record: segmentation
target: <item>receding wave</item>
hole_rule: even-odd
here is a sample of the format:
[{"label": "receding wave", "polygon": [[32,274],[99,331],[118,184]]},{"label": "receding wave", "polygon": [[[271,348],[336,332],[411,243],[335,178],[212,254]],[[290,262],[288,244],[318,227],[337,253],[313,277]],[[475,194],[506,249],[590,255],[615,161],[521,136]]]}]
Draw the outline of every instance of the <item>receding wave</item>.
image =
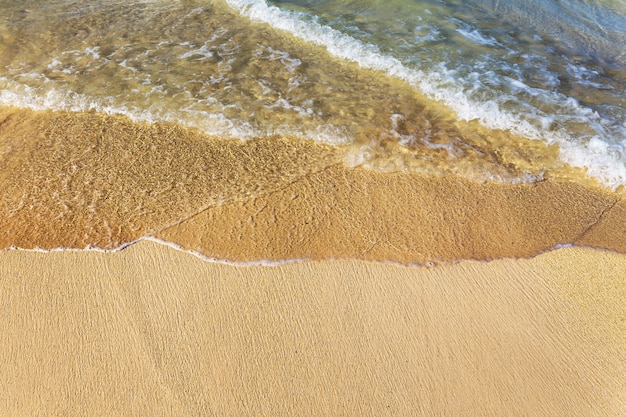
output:
[{"label": "receding wave", "polygon": [[0,104],[32,109],[123,114],[135,121],[174,123],[222,138],[248,139],[281,136],[341,146],[348,145],[346,163],[386,170],[454,174],[481,180],[490,179],[503,182],[531,182],[552,177],[581,178],[583,170],[613,189],[626,184],[625,151],[626,111],[623,107],[625,74],[561,53],[547,51],[557,43],[534,32],[508,33],[512,28],[484,13],[453,2],[391,0],[390,6],[378,0],[352,0],[348,2],[285,0],[275,5],[263,0],[191,0],[187,2],[137,2],[49,1],[39,8],[36,0],[8,0],[0,8]]},{"label": "receding wave", "polygon": [[[385,72],[389,76],[399,78],[431,98],[443,103],[456,112],[458,118],[465,121],[476,120],[489,129],[508,131],[527,138],[541,140],[548,144],[558,144],[561,150],[561,158],[573,166],[586,169],[588,174],[614,189],[626,184],[626,125],[619,120],[611,120],[601,116],[597,111],[582,104],[577,100],[557,92],[543,90],[513,79],[509,79],[513,91],[530,99],[521,102],[515,94],[502,94],[486,97],[481,92],[466,89],[460,81],[462,73],[443,64],[427,71],[407,65],[392,55],[383,52],[376,45],[362,41],[341,31],[320,23],[316,17],[299,11],[285,10],[269,4],[263,0],[224,0],[232,9],[254,21],[263,22],[308,42],[325,47],[330,53],[339,58],[354,62],[364,68]],[[478,43],[493,42],[477,32],[464,31],[462,35]],[[478,73],[470,72],[466,77],[477,77]]]}]

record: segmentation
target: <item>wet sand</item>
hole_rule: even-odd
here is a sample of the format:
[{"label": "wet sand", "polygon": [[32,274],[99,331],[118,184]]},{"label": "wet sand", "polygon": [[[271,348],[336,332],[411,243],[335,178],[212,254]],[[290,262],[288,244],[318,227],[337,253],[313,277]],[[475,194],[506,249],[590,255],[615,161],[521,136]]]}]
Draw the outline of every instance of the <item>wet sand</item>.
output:
[{"label": "wet sand", "polygon": [[[457,175],[410,171],[384,172],[345,164],[352,150],[281,137],[245,141],[215,139],[171,124],[135,123],[124,117],[88,113],[36,112],[0,107],[0,248],[127,248],[118,252],[6,250],[0,253],[0,369],[0,409],[12,415],[356,415],[619,416],[626,412],[626,202],[623,192],[609,192],[573,172],[552,171],[544,180],[533,184],[478,182]],[[156,239],[211,258],[243,263],[305,258],[309,261],[276,266],[236,266],[211,262],[158,243]],[[543,253],[566,243],[605,249],[565,248]],[[438,265],[432,268],[397,265]]]},{"label": "wet sand", "polygon": [[212,263],[152,241],[142,241],[119,252],[67,251],[45,253],[19,250],[0,252],[0,327],[0,368],[4,370],[0,387],[0,408],[10,415],[350,415],[619,416],[626,410],[626,255],[590,249],[564,248],[527,260],[472,261],[436,268],[412,268],[358,261],[301,262],[271,267],[247,267]]},{"label": "wet sand", "polygon": [[274,137],[246,142],[214,138],[170,124],[135,123],[124,117],[85,113],[35,112],[26,110],[0,109],[0,248],[116,248],[146,236],[157,237],[213,258],[240,261],[347,258],[426,265],[468,259],[489,259],[532,256],[560,245],[573,243],[626,252],[626,200],[623,193],[610,192],[578,177],[572,169],[570,179],[555,177],[532,183],[478,182],[458,176],[401,171],[387,172],[348,166],[343,162],[352,149],[327,146],[296,139]]}]

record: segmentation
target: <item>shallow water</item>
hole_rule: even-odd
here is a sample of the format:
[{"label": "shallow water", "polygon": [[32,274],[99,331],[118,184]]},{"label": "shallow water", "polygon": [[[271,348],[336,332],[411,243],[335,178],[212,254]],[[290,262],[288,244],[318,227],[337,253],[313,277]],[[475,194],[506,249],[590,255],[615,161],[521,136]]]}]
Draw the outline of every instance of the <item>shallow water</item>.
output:
[{"label": "shallow water", "polygon": [[342,148],[348,165],[365,164],[379,169],[445,173],[507,182],[534,181],[553,175],[577,175],[563,165],[580,168],[610,188],[626,185],[626,6],[620,1],[418,1],[397,0],[311,1],[222,0],[204,1],[16,1],[0,1],[0,104],[43,110],[91,111],[126,115],[135,120],[172,122],[223,138],[250,139],[277,136],[321,142]]}]

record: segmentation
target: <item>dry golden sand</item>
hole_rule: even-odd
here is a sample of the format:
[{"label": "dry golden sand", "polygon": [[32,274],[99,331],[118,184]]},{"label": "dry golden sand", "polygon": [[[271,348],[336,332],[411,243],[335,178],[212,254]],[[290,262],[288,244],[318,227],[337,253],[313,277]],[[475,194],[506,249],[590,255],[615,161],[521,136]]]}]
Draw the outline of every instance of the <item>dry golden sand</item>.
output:
[{"label": "dry golden sand", "polygon": [[3,415],[94,415],[277,415],[570,416],[622,416],[626,411],[626,255],[590,249],[565,248],[527,260],[474,261],[428,269],[350,261],[301,262],[275,267],[245,267],[211,263],[152,241],[142,241],[118,253],[71,251],[45,253],[15,250],[0,253],[0,370],[0,406]]}]

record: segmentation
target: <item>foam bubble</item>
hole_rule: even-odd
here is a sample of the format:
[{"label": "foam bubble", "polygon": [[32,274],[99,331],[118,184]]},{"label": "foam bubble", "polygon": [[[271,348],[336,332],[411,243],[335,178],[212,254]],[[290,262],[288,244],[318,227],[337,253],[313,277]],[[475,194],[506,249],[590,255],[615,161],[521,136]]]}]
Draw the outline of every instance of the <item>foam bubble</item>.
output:
[{"label": "foam bubble", "polygon": [[470,41],[479,45],[488,45],[492,46],[499,45],[497,41],[490,37],[486,36],[482,34],[477,30],[457,29],[457,32]]}]

